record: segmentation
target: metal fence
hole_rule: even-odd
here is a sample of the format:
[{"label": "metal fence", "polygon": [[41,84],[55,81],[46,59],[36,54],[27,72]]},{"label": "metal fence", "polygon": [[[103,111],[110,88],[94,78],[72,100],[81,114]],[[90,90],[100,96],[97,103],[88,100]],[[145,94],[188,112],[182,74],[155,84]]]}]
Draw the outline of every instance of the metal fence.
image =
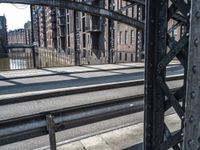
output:
[{"label": "metal fence", "polygon": [[38,49],[36,52],[36,60],[38,64],[37,63],[38,67],[38,68],[55,67],[64,67],[69,66],[73,64],[73,60],[72,56],[65,52],[59,52],[55,50],[39,48]]},{"label": "metal fence", "polygon": [[135,52],[125,51],[114,51],[113,54],[113,63],[120,63],[131,62],[135,62],[136,60],[136,53]]},{"label": "metal fence", "polygon": [[[8,54],[4,53],[0,53],[0,71],[14,70],[29,69],[38,68],[59,67],[64,67],[74,65],[75,60],[74,55],[73,53],[64,52],[60,52],[54,49],[39,48],[35,48],[32,47],[28,48],[20,48],[9,50]],[[107,52],[101,52],[101,57],[96,56],[94,52],[88,50],[85,54],[82,50],[79,57],[80,59],[80,65],[93,64],[104,64],[108,63],[108,56]],[[125,51],[114,51],[113,54],[113,63],[118,63],[135,62],[136,60],[136,54],[137,53],[124,50]],[[137,59],[140,60],[142,59]]]}]

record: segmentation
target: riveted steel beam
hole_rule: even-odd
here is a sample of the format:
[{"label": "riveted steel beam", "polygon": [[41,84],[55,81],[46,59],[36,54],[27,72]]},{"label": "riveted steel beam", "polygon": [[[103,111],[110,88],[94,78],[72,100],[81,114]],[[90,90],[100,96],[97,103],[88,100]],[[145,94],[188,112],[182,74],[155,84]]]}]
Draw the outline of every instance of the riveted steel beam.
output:
[{"label": "riveted steel beam", "polygon": [[187,82],[186,85],[186,111],[184,135],[184,150],[199,150],[200,148],[200,89],[200,58],[200,53],[199,49],[200,45],[200,32],[199,28],[200,24],[200,0],[192,0],[191,7],[191,12],[190,17],[191,15],[190,26],[190,32],[188,58]]},{"label": "riveted steel beam", "polygon": [[144,138],[144,150],[154,150],[163,143],[164,139],[164,128],[165,130],[164,122],[164,114],[165,110],[164,105],[165,99],[165,95],[159,85],[160,84],[160,80],[165,81],[165,68],[161,71],[157,70],[157,67],[159,63],[166,54],[167,46],[167,24],[168,20],[167,18],[168,2],[165,0],[146,0],[146,23],[145,32],[146,36],[145,43],[145,61],[146,59],[145,68],[145,124],[144,131],[145,129]]},{"label": "riveted steel beam", "polygon": [[121,22],[134,27],[142,29],[144,28],[144,23],[135,19],[132,18],[119,13],[114,11],[105,9],[104,8],[94,7],[96,6],[85,4],[87,3],[76,2],[68,0],[0,0],[0,3],[11,3],[22,4],[37,5],[50,6],[76,10],[76,11],[80,11],[91,14],[95,15],[102,16]]},{"label": "riveted steel beam", "polygon": [[145,0],[123,0],[126,1],[139,4],[141,5],[145,5]]},{"label": "riveted steel beam", "polygon": [[[172,148],[176,150],[180,150],[182,148],[183,134],[185,109],[185,93],[186,81],[187,76],[185,71],[184,75],[184,79],[183,86],[174,93],[170,92],[170,90],[165,80],[165,71],[168,64],[177,57],[184,69],[187,70],[187,60],[188,38],[189,14],[190,2],[183,0],[171,0],[169,4],[169,1],[161,0],[146,0],[146,25],[145,29],[146,39],[145,47],[146,51],[146,63],[145,80],[146,78],[145,87],[145,123],[144,146],[145,150],[166,150]],[[181,126],[175,134],[172,134],[165,123],[164,118],[165,111],[169,109],[169,108],[173,108],[179,117],[180,119]],[[178,24],[181,24],[180,31],[180,35],[175,37],[171,36],[168,32],[169,28],[173,23],[172,21],[177,21]],[[184,25],[184,31],[182,30]],[[194,147],[191,149],[195,149]]]}]

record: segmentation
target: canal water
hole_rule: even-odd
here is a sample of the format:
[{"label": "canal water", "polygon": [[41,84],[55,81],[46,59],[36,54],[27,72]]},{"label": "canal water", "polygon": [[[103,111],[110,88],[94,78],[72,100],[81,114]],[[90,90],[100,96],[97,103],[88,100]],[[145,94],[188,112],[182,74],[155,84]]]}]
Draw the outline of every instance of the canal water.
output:
[{"label": "canal water", "polygon": [[9,58],[0,58],[0,71],[7,71],[12,70],[25,69],[29,69],[33,68],[33,65],[31,60],[29,59],[15,59],[11,58],[7,57]]},{"label": "canal water", "polygon": [[[7,57],[0,58],[0,71],[18,70],[23,69],[30,69],[34,68],[33,59],[33,55],[31,51],[27,51],[23,52],[17,51],[18,52],[9,53]],[[59,55],[55,53],[55,54],[52,52],[40,52],[37,57],[38,65],[38,66],[42,68],[49,67],[59,67],[63,66],[64,67],[69,66],[70,62],[68,57],[64,55]],[[6,55],[1,55],[4,56]]]}]

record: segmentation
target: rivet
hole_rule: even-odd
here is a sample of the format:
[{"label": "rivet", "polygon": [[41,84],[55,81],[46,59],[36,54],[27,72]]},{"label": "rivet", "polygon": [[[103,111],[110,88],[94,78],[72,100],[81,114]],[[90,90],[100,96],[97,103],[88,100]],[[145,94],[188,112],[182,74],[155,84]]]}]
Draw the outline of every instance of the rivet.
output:
[{"label": "rivet", "polygon": [[152,85],[150,83],[149,88],[152,88]]},{"label": "rivet", "polygon": [[184,133],[181,133],[182,138],[184,135]]},{"label": "rivet", "polygon": [[195,16],[198,20],[200,17],[200,12],[198,10],[195,15]]},{"label": "rivet", "polygon": [[191,139],[189,140],[188,141],[188,145],[191,146],[193,142],[193,140]]},{"label": "rivet", "polygon": [[184,119],[186,117],[182,116],[181,115],[181,119]]},{"label": "rivet", "polygon": [[187,13],[188,18],[190,15],[190,13]]},{"label": "rivet", "polygon": [[191,124],[194,120],[194,117],[192,116],[190,116],[189,121]]},{"label": "rivet", "polygon": [[196,95],[194,91],[192,91],[191,94],[191,98],[195,98]]},{"label": "rivet", "polygon": [[193,73],[196,73],[197,70],[197,66],[195,65],[193,65],[192,69]]},{"label": "rivet", "polygon": [[189,35],[189,33],[186,33],[187,38]]},{"label": "rivet", "polygon": [[194,40],[194,44],[197,48],[199,44],[199,40],[197,39]]}]

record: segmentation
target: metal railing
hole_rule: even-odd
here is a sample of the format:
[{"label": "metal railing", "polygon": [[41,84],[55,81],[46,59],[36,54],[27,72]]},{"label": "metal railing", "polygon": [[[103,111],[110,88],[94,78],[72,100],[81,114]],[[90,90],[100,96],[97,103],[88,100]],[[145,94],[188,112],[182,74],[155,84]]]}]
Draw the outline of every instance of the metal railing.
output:
[{"label": "metal railing", "polygon": [[72,61],[73,59],[71,55],[67,55],[69,54],[65,52],[59,52],[55,50],[52,49],[38,48],[36,52],[36,58],[37,56],[36,60],[38,63],[38,68],[56,67],[64,67],[72,65],[73,62]]},{"label": "metal railing", "polygon": [[[0,56],[0,71],[14,70],[27,69],[39,68],[60,67],[64,67],[74,65],[74,53],[70,52],[70,53],[63,51],[61,52],[54,49],[50,49],[37,47],[30,47],[32,46],[24,48],[18,48],[10,50],[7,54],[5,53],[1,53]],[[90,50],[85,52],[81,52],[79,57],[81,65],[88,64],[104,64],[108,63],[108,53],[107,51],[103,52],[99,52],[95,55],[95,51]],[[123,51],[113,51],[113,63],[118,63],[135,62],[136,60],[136,54],[135,52]]]},{"label": "metal railing", "polygon": [[113,54],[113,62],[116,63],[120,63],[131,62],[135,62],[136,60],[136,53],[135,52],[125,51],[114,51]]}]

